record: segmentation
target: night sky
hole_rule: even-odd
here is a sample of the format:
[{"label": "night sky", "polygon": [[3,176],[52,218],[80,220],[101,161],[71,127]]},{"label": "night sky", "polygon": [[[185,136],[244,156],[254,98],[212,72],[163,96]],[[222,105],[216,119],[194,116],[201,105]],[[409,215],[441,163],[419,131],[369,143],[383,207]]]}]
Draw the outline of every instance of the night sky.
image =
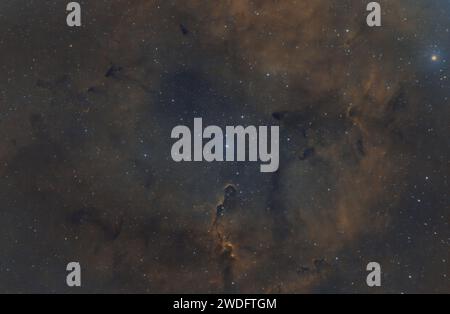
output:
[{"label": "night sky", "polygon": [[[366,0],[173,1],[117,0],[82,1],[82,28],[66,26],[66,5],[70,1],[4,0],[0,1],[0,293],[115,293],[119,292],[190,293],[450,293],[449,272],[450,78],[450,0],[411,0],[381,1],[383,27],[369,28],[366,23]],[[195,117],[202,117],[206,125],[280,125],[280,169],[275,173],[259,173],[259,163],[208,162],[175,163],[171,157],[171,129],[180,124],[191,126]],[[66,287],[66,264],[79,261],[82,268],[82,288]],[[366,264],[377,261],[382,267],[382,287],[370,288],[366,285]]]}]

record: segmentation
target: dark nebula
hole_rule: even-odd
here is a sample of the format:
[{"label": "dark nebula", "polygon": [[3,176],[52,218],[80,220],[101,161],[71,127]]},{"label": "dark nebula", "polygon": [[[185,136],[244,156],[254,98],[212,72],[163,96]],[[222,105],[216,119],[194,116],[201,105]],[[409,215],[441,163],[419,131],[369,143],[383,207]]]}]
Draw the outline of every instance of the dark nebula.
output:
[{"label": "dark nebula", "polygon": [[[0,6],[0,52],[2,60],[0,86],[0,292],[74,292],[65,284],[67,262],[80,262],[82,269],[82,292],[218,293],[225,292],[252,293],[449,293],[449,243],[450,108],[449,55],[450,3],[439,0],[412,0],[382,1],[383,27],[370,29],[365,23],[367,0],[229,1],[153,1],[137,0],[81,1],[83,27],[66,27],[66,1],[2,0]],[[275,174],[259,173],[259,163],[174,163],[171,158],[171,129],[179,124],[191,125],[195,117],[202,117],[207,125],[280,125],[280,169]],[[368,262],[380,262],[383,275],[381,288],[368,288],[366,282]]]}]

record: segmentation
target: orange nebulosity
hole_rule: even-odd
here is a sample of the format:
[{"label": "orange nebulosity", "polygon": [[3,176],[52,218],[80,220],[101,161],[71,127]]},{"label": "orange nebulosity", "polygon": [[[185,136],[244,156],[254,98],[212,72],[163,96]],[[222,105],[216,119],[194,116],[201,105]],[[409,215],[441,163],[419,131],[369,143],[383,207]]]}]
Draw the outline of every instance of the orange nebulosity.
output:
[{"label": "orange nebulosity", "polygon": [[[405,4],[409,1],[383,1],[385,31],[370,29],[364,25],[365,1],[246,1],[135,1],[91,2],[86,10],[93,22],[61,43],[54,41],[61,36],[54,33],[46,46],[40,42],[27,44],[10,40],[18,49],[6,56],[17,73],[27,73],[15,81],[31,90],[39,113],[23,99],[23,91],[9,89],[2,94],[9,103],[22,105],[1,119],[0,130],[6,136],[0,143],[0,158],[6,208],[27,208],[24,226],[38,226],[42,233],[22,239],[34,243],[44,257],[52,256],[46,267],[58,267],[65,259],[76,258],[90,266],[85,274],[94,287],[88,292],[205,292],[282,293],[336,291],[336,282],[341,282],[348,291],[367,291],[360,273],[367,259],[379,258],[388,265],[397,254],[384,242],[391,230],[395,214],[409,210],[408,203],[399,205],[404,198],[409,199],[407,180],[415,173],[414,160],[421,157],[414,145],[422,145],[429,155],[442,155],[438,146],[427,147],[427,140],[420,141],[416,125],[424,118],[422,95],[415,89],[417,75],[413,66],[398,67],[399,59],[406,64],[417,47],[416,28],[404,21],[411,17],[428,18],[431,10]],[[217,165],[202,163],[181,166],[170,161],[170,129],[199,115],[212,124],[226,123],[235,118],[244,125],[254,121],[280,125],[282,136],[280,170],[274,174],[262,174],[245,165]],[[33,75],[29,74],[31,64],[17,61],[34,46],[41,61]],[[7,256],[15,256],[20,248],[8,240]],[[446,130],[448,124],[443,113],[435,129]],[[365,243],[378,237],[383,244],[373,249]],[[9,223],[4,233],[21,237]],[[55,29],[60,28],[60,20],[48,18]],[[4,221],[13,221],[14,212],[6,212]],[[34,276],[47,279],[52,270]],[[7,75],[0,78],[1,85],[7,86]],[[33,215],[47,218],[38,224]],[[111,68],[116,70],[113,76],[104,75]],[[382,257],[378,254],[381,247],[386,250]]]}]

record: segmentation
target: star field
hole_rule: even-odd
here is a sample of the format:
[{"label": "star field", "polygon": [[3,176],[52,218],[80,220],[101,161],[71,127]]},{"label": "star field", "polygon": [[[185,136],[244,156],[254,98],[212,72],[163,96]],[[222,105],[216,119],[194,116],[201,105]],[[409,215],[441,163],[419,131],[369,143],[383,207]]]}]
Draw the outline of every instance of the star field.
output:
[{"label": "star field", "polygon": [[[450,160],[449,1],[417,0],[379,1],[383,9],[383,27],[369,28],[365,23],[367,1],[354,0],[276,1],[151,1],[137,0],[79,1],[83,9],[83,26],[75,29],[65,26],[65,1],[3,0],[0,5],[1,53],[0,109],[0,292],[72,292],[65,283],[66,265],[73,260],[81,263],[83,274],[82,292],[219,293],[449,293],[449,188]],[[173,126],[192,123],[196,116],[213,125],[280,125],[280,168],[275,174],[259,173],[259,163],[174,163],[170,156]],[[382,288],[366,287],[366,264],[378,261],[383,271]]]}]

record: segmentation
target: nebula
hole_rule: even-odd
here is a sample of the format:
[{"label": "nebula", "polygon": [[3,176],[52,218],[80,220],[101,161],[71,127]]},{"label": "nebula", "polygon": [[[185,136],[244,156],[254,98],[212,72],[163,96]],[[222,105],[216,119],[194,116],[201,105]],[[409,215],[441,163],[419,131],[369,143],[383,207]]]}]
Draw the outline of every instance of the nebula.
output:
[{"label": "nebula", "polygon": [[[439,0],[415,0],[381,1],[383,26],[371,28],[366,25],[366,0],[313,0],[149,1],[141,0],[81,1],[82,27],[66,27],[66,3],[10,0],[0,3],[2,75],[0,79],[0,262],[0,293],[70,293],[65,280],[67,263],[80,262],[83,281],[81,292],[94,293],[449,293],[449,244],[450,104],[448,20],[450,5]],[[259,163],[238,162],[222,163],[176,163],[171,159],[172,129],[201,117],[205,125],[255,125],[280,126],[279,169],[273,173],[259,173]],[[382,287],[371,288],[366,285],[366,264],[377,261],[383,269]]]}]

